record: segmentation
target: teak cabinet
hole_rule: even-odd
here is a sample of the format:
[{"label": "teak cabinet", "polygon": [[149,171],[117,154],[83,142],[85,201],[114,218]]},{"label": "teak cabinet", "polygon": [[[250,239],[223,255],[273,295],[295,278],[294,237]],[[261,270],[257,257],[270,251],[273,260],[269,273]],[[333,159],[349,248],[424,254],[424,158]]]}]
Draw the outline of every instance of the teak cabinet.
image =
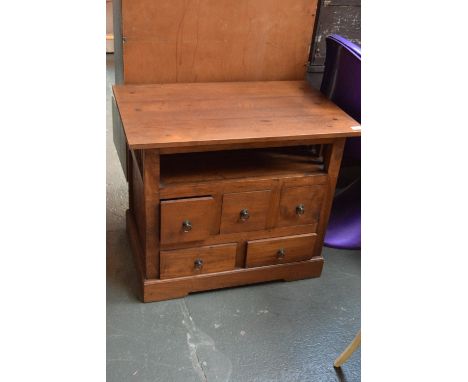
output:
[{"label": "teak cabinet", "polygon": [[293,280],[320,276],[324,262],[321,252],[346,137],[360,136],[360,127],[356,122],[304,81],[261,81],[251,82],[133,85],[119,85],[114,87],[116,117],[114,137],[125,137],[125,144],[117,144],[124,164],[129,185],[129,209],[127,213],[127,229],[141,281],[143,301],[155,301],[185,296],[191,292],[276,280]]},{"label": "teak cabinet", "polygon": [[346,137],[360,136],[358,124],[304,81],[318,0],[183,0],[116,0],[115,5],[115,25],[116,78],[124,84],[114,87],[114,141],[129,187],[129,209],[127,213],[127,230],[140,277],[143,301],[155,301],[185,296],[191,292],[276,280],[293,280],[320,276],[323,265],[321,250]]}]

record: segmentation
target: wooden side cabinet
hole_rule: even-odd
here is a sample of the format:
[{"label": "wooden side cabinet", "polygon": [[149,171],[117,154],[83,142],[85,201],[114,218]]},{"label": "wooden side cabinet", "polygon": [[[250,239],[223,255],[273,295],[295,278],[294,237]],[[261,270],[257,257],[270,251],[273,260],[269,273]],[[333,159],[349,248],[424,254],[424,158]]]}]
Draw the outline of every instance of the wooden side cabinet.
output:
[{"label": "wooden side cabinet", "polygon": [[142,298],[145,302],[182,297],[192,292],[277,280],[289,281],[320,276],[324,262],[321,252],[346,137],[360,136],[360,127],[356,122],[303,81],[254,82],[140,85],[115,86],[114,90],[120,135],[125,137],[127,143],[120,147],[120,157],[125,158],[130,200],[127,215],[127,229],[141,282]]}]

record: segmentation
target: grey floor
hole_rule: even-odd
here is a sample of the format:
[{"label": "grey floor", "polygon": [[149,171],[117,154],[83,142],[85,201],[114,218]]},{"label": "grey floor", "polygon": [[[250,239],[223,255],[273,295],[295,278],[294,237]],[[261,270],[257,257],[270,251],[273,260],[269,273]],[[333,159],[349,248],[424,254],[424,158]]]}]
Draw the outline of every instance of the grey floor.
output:
[{"label": "grey floor", "polygon": [[144,304],[137,299],[136,276],[126,235],[124,215],[128,206],[126,183],[112,142],[111,99],[111,86],[114,82],[113,55],[107,55],[107,382],[134,381],[190,382],[195,381],[230,381],[234,382],[267,381],[360,381],[360,350],[356,352],[340,370],[335,370],[332,365],[335,358],[353,338],[360,327],[360,252],[324,249],[325,265],[321,278],[292,282],[280,282],[194,294],[182,299]]}]

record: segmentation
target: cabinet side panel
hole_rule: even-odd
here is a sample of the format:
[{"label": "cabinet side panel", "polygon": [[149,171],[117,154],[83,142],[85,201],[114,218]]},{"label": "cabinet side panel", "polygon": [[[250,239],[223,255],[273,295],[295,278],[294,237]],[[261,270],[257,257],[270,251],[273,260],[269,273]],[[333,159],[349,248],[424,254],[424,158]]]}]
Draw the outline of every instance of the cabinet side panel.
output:
[{"label": "cabinet side panel", "polygon": [[112,97],[112,108],[113,130],[113,140],[125,177],[128,182],[127,161],[127,145],[126,138],[118,108],[115,101],[115,97]]},{"label": "cabinet side panel", "polygon": [[131,170],[132,178],[131,184],[132,202],[132,212],[134,215],[137,230],[141,244],[143,249],[145,248],[146,239],[145,230],[145,212],[144,193],[144,189],[143,180],[138,168],[138,166],[135,160],[132,160],[132,172]]}]

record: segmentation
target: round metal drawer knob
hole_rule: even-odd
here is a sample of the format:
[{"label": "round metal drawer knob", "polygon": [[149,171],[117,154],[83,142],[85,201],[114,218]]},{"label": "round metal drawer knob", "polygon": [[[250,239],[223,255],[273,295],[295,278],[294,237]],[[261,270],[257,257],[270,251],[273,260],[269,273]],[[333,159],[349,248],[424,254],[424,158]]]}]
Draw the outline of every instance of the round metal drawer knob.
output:
[{"label": "round metal drawer knob", "polygon": [[189,220],[185,220],[182,224],[182,227],[184,232],[188,232],[192,230],[192,225],[190,221]]},{"label": "round metal drawer knob", "polygon": [[299,215],[303,215],[305,212],[305,208],[304,204],[299,204],[296,208],[296,214]]},{"label": "round metal drawer knob", "polygon": [[203,265],[204,264],[202,259],[197,259],[194,261],[194,265],[195,269],[200,270],[202,269]]},{"label": "round metal drawer knob", "polygon": [[248,220],[250,216],[248,209],[242,209],[240,212],[240,219],[246,221],[244,220]]},{"label": "round metal drawer knob", "polygon": [[280,248],[277,252],[277,257],[280,258],[284,258],[285,256],[285,250],[284,248]]}]

